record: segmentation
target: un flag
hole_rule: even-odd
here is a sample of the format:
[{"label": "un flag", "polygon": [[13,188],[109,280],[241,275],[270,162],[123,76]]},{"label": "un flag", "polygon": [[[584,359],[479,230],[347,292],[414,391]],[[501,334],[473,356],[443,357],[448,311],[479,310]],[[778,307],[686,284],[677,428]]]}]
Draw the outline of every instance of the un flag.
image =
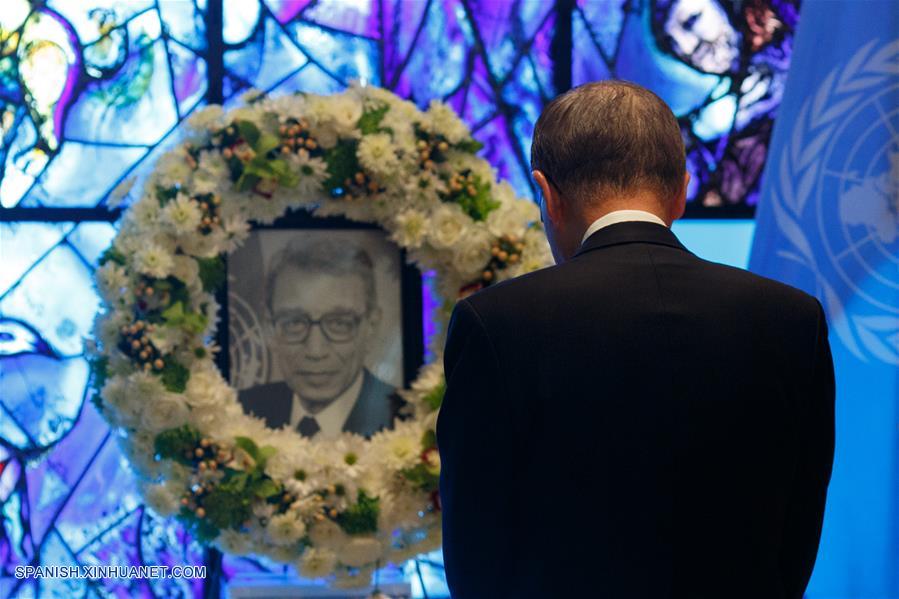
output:
[{"label": "un flag", "polygon": [[827,311],[837,379],[837,449],[818,561],[806,596],[815,599],[899,599],[899,0],[821,0],[804,2],[789,76],[767,161],[750,269],[816,294]]}]

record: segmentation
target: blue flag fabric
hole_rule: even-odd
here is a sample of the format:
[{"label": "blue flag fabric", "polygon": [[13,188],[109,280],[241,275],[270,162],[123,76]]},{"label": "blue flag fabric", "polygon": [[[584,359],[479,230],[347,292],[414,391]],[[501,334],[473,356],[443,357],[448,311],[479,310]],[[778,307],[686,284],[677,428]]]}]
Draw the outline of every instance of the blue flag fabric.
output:
[{"label": "blue flag fabric", "polygon": [[899,599],[899,0],[809,0],[803,3],[790,71],[767,160],[749,269],[802,289],[818,297],[827,310],[837,381],[837,441],[834,471],[829,491],[822,542],[807,597],[815,599]]}]

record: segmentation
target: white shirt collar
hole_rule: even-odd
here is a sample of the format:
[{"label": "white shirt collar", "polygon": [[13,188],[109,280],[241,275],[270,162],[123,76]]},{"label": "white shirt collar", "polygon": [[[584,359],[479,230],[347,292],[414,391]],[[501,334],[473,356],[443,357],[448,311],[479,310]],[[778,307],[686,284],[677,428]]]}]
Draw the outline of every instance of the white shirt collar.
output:
[{"label": "white shirt collar", "polygon": [[582,239],[582,243],[588,239],[592,234],[605,227],[614,224],[633,221],[650,222],[662,225],[667,227],[664,221],[656,215],[642,210],[617,210],[607,214],[594,221],[587,229]]},{"label": "white shirt collar", "polygon": [[339,396],[324,409],[315,414],[308,413],[296,393],[294,392],[291,413],[291,428],[295,429],[304,416],[314,417],[320,428],[320,432],[315,436],[325,438],[334,438],[340,435],[344,425],[360,394],[363,382],[363,370],[360,371],[353,383]]}]

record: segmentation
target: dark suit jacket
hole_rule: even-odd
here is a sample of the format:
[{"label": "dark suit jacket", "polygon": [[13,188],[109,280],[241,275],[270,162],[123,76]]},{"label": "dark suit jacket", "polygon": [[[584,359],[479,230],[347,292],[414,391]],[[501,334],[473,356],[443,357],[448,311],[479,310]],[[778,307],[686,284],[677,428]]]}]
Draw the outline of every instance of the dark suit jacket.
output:
[{"label": "dark suit jacket", "polygon": [[[402,404],[401,400],[396,396],[394,387],[376,377],[366,369],[363,374],[363,381],[359,396],[346,420],[342,430],[366,436],[370,436],[380,430],[392,428],[393,420]],[[246,411],[264,419],[269,427],[276,428],[289,424],[292,406],[293,391],[284,381],[256,386],[240,391],[239,398]]]},{"label": "dark suit jacket", "polygon": [[650,222],[612,224],[591,236],[572,260],[489,288],[458,303],[450,322],[445,358],[448,386],[436,429],[442,463],[441,485],[446,573],[455,599],[587,597],[591,598],[800,599],[815,561],[834,448],[834,381],[824,313],[818,301],[801,291],[741,270],[701,260],[685,249],[669,229]]}]

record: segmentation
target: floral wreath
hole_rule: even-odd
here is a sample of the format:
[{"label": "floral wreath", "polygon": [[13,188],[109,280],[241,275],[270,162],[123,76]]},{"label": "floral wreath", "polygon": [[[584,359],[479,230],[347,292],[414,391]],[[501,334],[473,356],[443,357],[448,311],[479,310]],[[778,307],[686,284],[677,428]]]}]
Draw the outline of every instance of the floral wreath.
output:
[{"label": "floral wreath", "polygon": [[409,388],[398,391],[408,405],[408,418],[368,439],[347,432],[331,440],[307,439],[290,429],[267,429],[263,420],[244,413],[233,389],[215,366],[216,293],[225,280],[224,256],[238,247],[250,232],[250,222],[268,223],[294,209],[321,216],[336,215],[381,226],[422,272],[434,271],[442,305],[433,316],[442,332],[456,299],[476,289],[545,266],[550,260],[534,203],[520,198],[476,152],[482,147],[448,106],[433,101],[426,112],[380,88],[356,86],[334,96],[300,94],[271,98],[251,93],[236,110],[208,106],[189,120],[185,142],[161,157],[138,199],[124,215],[118,235],[101,259],[95,278],[103,303],[89,349],[98,408],[115,431],[137,477],[146,503],[162,516],[177,515],[197,539],[235,555],[255,554],[295,565],[303,577],[329,577],[335,585],[366,585],[374,568],[400,562],[440,545],[439,461],[434,424],[446,388],[440,359],[441,333],[432,338],[430,353],[438,358],[423,367]]}]

